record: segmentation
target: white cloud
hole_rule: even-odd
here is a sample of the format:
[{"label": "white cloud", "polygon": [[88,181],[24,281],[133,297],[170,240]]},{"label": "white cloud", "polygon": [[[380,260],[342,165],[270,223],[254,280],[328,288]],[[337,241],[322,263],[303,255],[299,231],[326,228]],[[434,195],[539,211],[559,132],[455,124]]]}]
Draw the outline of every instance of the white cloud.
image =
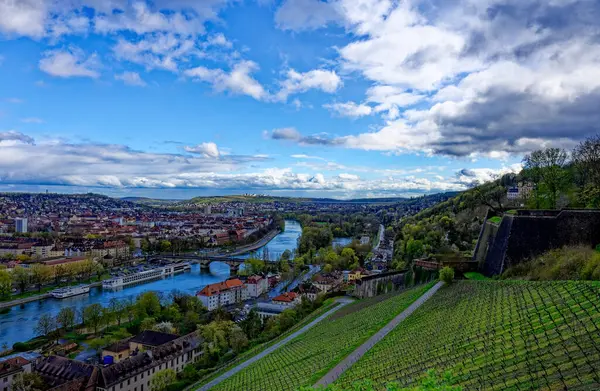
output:
[{"label": "white cloud", "polygon": [[204,32],[203,20],[195,17],[190,17],[182,12],[171,12],[167,13],[150,9],[143,0],[132,3],[131,7],[126,7],[121,13],[101,13],[94,18],[95,30],[100,33],[112,33],[125,30],[134,32],[138,34],[143,34],[153,32],[167,32],[186,35],[190,35]]},{"label": "white cloud", "polygon": [[6,102],[14,104],[20,104],[24,102],[24,100],[20,98],[13,97],[5,99]]},{"label": "white cloud", "polygon": [[40,70],[53,76],[65,78],[74,77],[83,77],[98,78],[100,74],[97,69],[99,68],[100,64],[95,53],[88,57],[81,49],[74,47],[67,49],[61,49],[46,51],[39,63]]},{"label": "white cloud", "polygon": [[148,70],[157,69],[161,69],[178,72],[179,62],[186,62],[193,56],[200,56],[201,52],[199,51],[193,38],[185,38],[177,35],[166,33],[157,33],[135,41],[130,41],[120,38],[117,43],[113,48],[113,50],[118,59],[132,62],[144,66]]},{"label": "white cloud", "polygon": [[18,35],[29,36],[35,38],[41,38],[45,33],[45,26],[47,15],[47,8],[45,0],[0,0],[0,32],[10,35]]},{"label": "white cloud", "polygon": [[224,34],[220,33],[218,33],[211,36],[207,38],[206,44],[210,46],[218,46],[226,48],[231,48],[233,44],[229,41],[228,41]]},{"label": "white cloud", "polygon": [[341,116],[356,118],[370,115],[374,112],[371,106],[364,104],[358,104],[354,102],[348,101],[350,102],[340,103],[325,104],[324,107],[332,111]]},{"label": "white cloud", "polygon": [[333,93],[344,84],[341,79],[334,71],[329,70],[317,69],[302,73],[289,69],[286,74],[286,79],[281,82],[281,89],[276,95],[276,99],[281,100],[286,100],[288,96],[298,93],[305,92],[311,89],[318,89],[328,93]]},{"label": "white cloud", "polygon": [[41,119],[36,117],[29,117],[21,119],[21,122],[25,123],[40,124],[44,123],[45,122]]},{"label": "white cloud", "polygon": [[325,1],[317,0],[285,0],[281,6],[276,12],[275,17],[275,22],[280,29],[301,31],[313,29],[325,26],[339,17],[337,10]]},{"label": "white cloud", "polygon": [[115,79],[123,81],[126,84],[132,86],[139,86],[143,87],[147,85],[147,83],[140,77],[139,73],[135,72],[127,71],[120,74],[115,75]]},{"label": "white cloud", "polygon": [[268,94],[260,83],[251,76],[254,71],[258,70],[258,65],[251,61],[240,61],[234,65],[229,72],[219,69],[211,69],[201,66],[184,71],[184,75],[193,79],[193,80],[206,82],[212,85],[213,89],[219,92],[223,92],[228,91],[234,94],[241,94],[250,96],[257,100],[261,100],[267,98]]},{"label": "white cloud", "polygon": [[221,154],[217,146],[214,142],[206,142],[193,146],[185,146],[184,149],[185,151],[196,154],[199,154],[207,158],[211,158],[215,159],[219,158]]},{"label": "white cloud", "polygon": [[300,159],[319,160],[327,160],[323,158],[322,157],[310,155],[302,154],[293,154],[289,156],[296,159]]}]

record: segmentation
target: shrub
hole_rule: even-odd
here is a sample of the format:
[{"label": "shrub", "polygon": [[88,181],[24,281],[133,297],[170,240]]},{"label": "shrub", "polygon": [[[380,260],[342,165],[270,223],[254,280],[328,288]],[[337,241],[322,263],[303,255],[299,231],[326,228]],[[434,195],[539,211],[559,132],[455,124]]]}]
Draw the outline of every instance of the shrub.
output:
[{"label": "shrub", "polygon": [[442,281],[449,285],[450,284],[451,284],[454,278],[454,272],[453,268],[447,267],[445,267],[440,270],[439,276],[440,274],[440,281]]},{"label": "shrub", "polygon": [[27,343],[23,342],[18,342],[13,345],[13,350],[14,350],[18,352],[24,352],[29,350],[29,346]]}]

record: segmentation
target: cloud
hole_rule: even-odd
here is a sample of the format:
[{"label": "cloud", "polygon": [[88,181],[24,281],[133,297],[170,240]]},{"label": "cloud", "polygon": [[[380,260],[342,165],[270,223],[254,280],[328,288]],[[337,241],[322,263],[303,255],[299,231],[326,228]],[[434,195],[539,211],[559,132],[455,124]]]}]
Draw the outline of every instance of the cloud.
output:
[{"label": "cloud", "polygon": [[289,96],[298,93],[306,92],[311,89],[318,89],[328,93],[333,93],[344,84],[341,79],[334,71],[321,69],[312,70],[304,73],[300,73],[292,69],[287,71],[285,80],[281,82],[281,88],[276,95],[276,99],[284,101]]},{"label": "cloud", "polygon": [[34,38],[41,38],[45,33],[45,26],[47,15],[47,10],[46,1],[42,0],[0,0],[0,31],[7,35],[28,36]]},{"label": "cloud", "polygon": [[324,27],[339,17],[337,10],[325,1],[317,0],[285,0],[281,6],[277,10],[275,14],[275,21],[277,26],[281,29],[298,31],[316,29],[314,28]]},{"label": "cloud", "polygon": [[139,73],[135,72],[127,71],[123,73],[115,75],[115,79],[123,81],[126,84],[132,86],[138,86],[143,87],[147,85],[147,83],[140,77]]},{"label": "cloud", "polygon": [[216,159],[220,157],[221,154],[216,144],[212,142],[206,142],[193,146],[185,146],[184,149],[185,151],[196,154],[199,154],[207,158],[212,158]]},{"label": "cloud", "polygon": [[331,138],[325,133],[309,135],[310,136],[304,136],[298,131],[294,128],[279,128],[269,132],[265,132],[265,136],[274,140],[287,141],[292,141],[297,143],[301,145],[335,145],[337,138]]},{"label": "cloud", "polygon": [[300,133],[294,128],[280,128],[272,130],[270,137],[275,140],[288,140],[299,141],[302,137]]},{"label": "cloud", "polygon": [[16,104],[20,104],[24,102],[24,100],[20,98],[12,97],[10,98],[6,98],[5,101],[9,103]]},{"label": "cloud", "polygon": [[211,36],[207,38],[206,44],[209,46],[217,46],[227,48],[231,48],[233,44],[229,41],[227,39],[222,33],[218,33]]},{"label": "cloud", "polygon": [[229,72],[219,69],[211,69],[201,66],[184,71],[184,75],[191,78],[196,81],[201,81],[206,82],[212,85],[213,89],[219,92],[223,92],[227,91],[233,94],[238,94],[247,95],[259,100],[267,98],[268,94],[260,83],[251,76],[254,71],[258,70],[258,65],[251,61],[240,61],[234,65]]},{"label": "cloud", "polygon": [[373,110],[371,106],[364,104],[357,104],[351,101],[343,103],[338,103],[326,104],[322,106],[341,116],[347,117],[358,118],[363,116],[367,116],[373,114]]},{"label": "cloud", "polygon": [[45,122],[41,119],[36,117],[26,117],[28,118],[23,118],[22,117],[21,122],[25,123],[40,124],[44,123]]},{"label": "cloud", "polygon": [[97,69],[99,68],[100,64],[95,53],[88,57],[81,49],[75,47],[71,47],[67,49],[59,49],[46,51],[39,63],[40,69],[50,75],[63,78],[76,77],[83,77],[98,78],[100,74]]},{"label": "cloud", "polygon": [[194,56],[198,57],[202,54],[197,47],[195,39],[188,37],[182,37],[174,34],[164,33],[155,33],[138,40],[127,40],[120,37],[113,49],[117,58],[144,66],[147,70],[160,69],[177,72],[179,67],[179,62],[186,62]]},{"label": "cloud", "polygon": [[327,160],[321,157],[303,154],[294,154],[289,156],[296,159],[321,160]]},{"label": "cloud", "polygon": [[324,144],[356,149],[445,155],[471,158],[481,156],[503,159],[545,146],[569,146],[596,132],[600,114],[596,105],[600,97],[600,42],[596,23],[600,15],[600,2],[585,0],[546,1],[542,0],[508,0],[431,2],[424,0],[397,2],[386,0],[342,0],[316,1],[287,1],[279,8],[281,28],[303,30],[302,22],[323,8],[325,17],[306,24],[306,28],[318,28],[334,22],[346,29],[351,42],[338,48],[339,65],[344,73],[359,74],[371,85],[365,92],[365,101],[330,104],[325,107],[341,115],[357,116],[371,112],[382,116],[383,124],[369,132],[333,138]]},{"label": "cloud", "polygon": [[0,146],[19,144],[29,144],[33,145],[35,141],[32,137],[16,131],[11,130],[9,131],[0,131]]}]

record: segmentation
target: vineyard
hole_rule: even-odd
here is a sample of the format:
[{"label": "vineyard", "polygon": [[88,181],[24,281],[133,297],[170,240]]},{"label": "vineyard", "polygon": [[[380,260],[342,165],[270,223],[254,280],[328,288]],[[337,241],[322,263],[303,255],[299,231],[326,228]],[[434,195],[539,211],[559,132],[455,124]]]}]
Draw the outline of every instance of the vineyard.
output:
[{"label": "vineyard", "polygon": [[527,282],[463,281],[441,290],[403,322],[338,379],[337,384],[347,387],[357,380],[372,379],[379,389],[384,389],[387,383],[396,382],[403,386],[412,386],[421,380],[428,369],[449,370],[456,376],[457,384],[468,390],[600,390],[600,286],[592,283],[568,281],[554,282]]},{"label": "vineyard", "polygon": [[347,306],[344,310],[344,316],[324,320],[302,335],[211,389],[216,391],[263,390],[295,390],[301,386],[313,384],[328,370],[417,299],[434,284],[429,284],[391,295],[382,301],[374,301],[372,305],[364,306],[368,299]]}]

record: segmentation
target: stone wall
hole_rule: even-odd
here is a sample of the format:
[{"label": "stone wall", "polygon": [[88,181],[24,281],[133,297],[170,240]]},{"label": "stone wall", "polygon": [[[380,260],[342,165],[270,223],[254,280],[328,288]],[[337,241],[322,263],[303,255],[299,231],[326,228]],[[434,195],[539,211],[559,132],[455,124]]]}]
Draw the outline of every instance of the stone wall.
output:
[{"label": "stone wall", "polygon": [[[571,210],[553,211],[545,210],[537,211],[521,210],[515,215],[505,215],[494,234],[494,227],[488,228],[488,235],[481,235],[474,258],[479,261],[484,247],[487,247],[485,261],[480,264],[480,270],[487,275],[501,274],[507,268],[537,256],[549,250],[569,245],[585,245],[594,246],[600,243],[600,210]],[[495,225],[490,222],[486,222],[485,225]]]},{"label": "stone wall", "polygon": [[404,287],[405,283],[405,272],[400,271],[396,272],[392,272],[373,275],[362,278],[361,280],[357,281],[353,295],[359,298],[373,297],[377,295],[400,289]]}]

